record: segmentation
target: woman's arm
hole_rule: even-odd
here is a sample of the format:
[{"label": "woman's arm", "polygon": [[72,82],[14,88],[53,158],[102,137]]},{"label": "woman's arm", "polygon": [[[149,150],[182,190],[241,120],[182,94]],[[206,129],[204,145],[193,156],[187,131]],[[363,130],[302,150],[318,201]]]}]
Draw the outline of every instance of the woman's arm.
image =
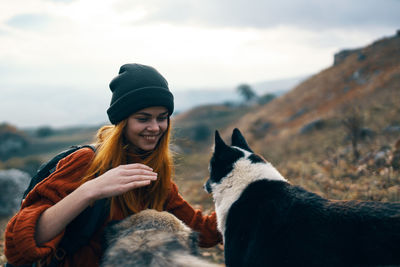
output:
[{"label": "woman's arm", "polygon": [[38,221],[35,237],[37,244],[40,245],[52,239],[65,229],[65,227],[87,207],[94,201],[103,198],[111,197],[122,194],[132,189],[148,185],[152,181],[157,179],[157,174],[153,172],[151,168],[142,164],[129,164],[122,165],[108,171],[102,175],[83,184],[64,198],[43,212]]}]

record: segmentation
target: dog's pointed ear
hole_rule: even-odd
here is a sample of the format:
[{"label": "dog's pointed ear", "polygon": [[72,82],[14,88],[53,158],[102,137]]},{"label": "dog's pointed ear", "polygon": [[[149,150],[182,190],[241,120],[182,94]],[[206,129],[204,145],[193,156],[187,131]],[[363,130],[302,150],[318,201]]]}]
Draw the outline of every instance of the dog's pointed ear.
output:
[{"label": "dog's pointed ear", "polygon": [[233,131],[232,136],[232,146],[236,146],[243,149],[248,151],[252,153],[254,153],[248,145],[245,139],[239,130],[240,129],[235,128]]},{"label": "dog's pointed ear", "polygon": [[219,151],[223,151],[230,148],[223,140],[220,135],[217,129],[215,132],[215,142],[214,153],[218,153]]}]

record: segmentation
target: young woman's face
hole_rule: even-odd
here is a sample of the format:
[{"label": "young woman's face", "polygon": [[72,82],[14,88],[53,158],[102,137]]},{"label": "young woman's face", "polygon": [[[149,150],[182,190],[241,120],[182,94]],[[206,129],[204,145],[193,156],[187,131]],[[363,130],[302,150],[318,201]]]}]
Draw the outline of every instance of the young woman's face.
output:
[{"label": "young woman's face", "polygon": [[145,151],[149,151],[153,150],[164,133],[167,129],[168,125],[168,110],[164,107],[159,106],[155,107],[151,107],[140,110],[128,117],[127,125],[125,131],[125,135],[129,142],[135,146],[135,147]]}]

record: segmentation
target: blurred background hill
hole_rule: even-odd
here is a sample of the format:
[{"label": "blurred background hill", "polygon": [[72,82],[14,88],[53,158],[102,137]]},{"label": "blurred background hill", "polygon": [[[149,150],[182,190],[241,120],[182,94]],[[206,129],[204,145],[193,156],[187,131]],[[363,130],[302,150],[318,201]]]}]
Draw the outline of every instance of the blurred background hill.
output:
[{"label": "blurred background hill", "polygon": [[[274,83],[273,90],[266,90],[267,84],[247,85],[238,85],[237,90],[228,94],[224,91],[217,97],[206,91],[202,92],[215,100],[177,113],[172,120],[174,131],[173,146],[176,164],[176,180],[183,195],[190,202],[208,212],[213,209],[211,197],[201,190],[208,173],[208,163],[215,130],[219,130],[228,143],[233,128],[239,128],[245,136],[253,150],[272,162],[289,181],[329,198],[389,201],[400,201],[400,30],[395,35],[377,40],[360,48],[340,51],[334,55],[333,65],[313,75]],[[58,152],[72,145],[91,143],[99,126],[67,128],[42,127],[18,130],[11,122],[0,124],[0,170],[18,169],[32,175],[40,165]],[[221,247],[203,251],[204,256],[218,262],[222,261]],[[194,98],[201,99],[200,94],[192,93]],[[244,94],[246,87],[249,94]]]},{"label": "blurred background hill", "polygon": [[381,132],[387,127],[393,126],[400,124],[396,115],[400,78],[400,32],[395,36],[389,37],[379,40],[363,48],[341,51],[335,55],[334,65],[309,78],[298,85],[288,93],[269,104],[261,107],[255,112],[243,117],[235,124],[251,134],[254,142],[261,144],[269,139],[273,140],[285,138],[307,131],[306,127],[319,121],[321,125],[331,118],[343,116],[343,112],[353,107],[360,107],[360,112],[364,112],[374,124],[374,131]]}]

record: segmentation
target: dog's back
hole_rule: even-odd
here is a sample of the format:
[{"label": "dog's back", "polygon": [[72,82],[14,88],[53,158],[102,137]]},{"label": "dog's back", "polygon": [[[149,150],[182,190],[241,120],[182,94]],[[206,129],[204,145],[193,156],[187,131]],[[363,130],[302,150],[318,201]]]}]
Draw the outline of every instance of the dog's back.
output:
[{"label": "dog's back", "polygon": [[250,184],[243,192],[241,196],[231,207],[227,216],[225,236],[226,248],[225,253],[228,266],[348,266],[400,264],[400,203],[394,203],[358,202],[354,201],[342,202],[331,202],[301,188],[283,182],[263,180]]},{"label": "dog's back", "polygon": [[118,266],[146,266],[165,267],[174,266],[181,267],[190,265],[196,267],[204,266],[208,267],[216,266],[197,257],[197,233],[195,233],[174,216],[167,212],[160,212],[153,210],[146,210],[129,217],[108,229],[106,235],[108,247],[104,254],[101,266],[105,267]]}]

